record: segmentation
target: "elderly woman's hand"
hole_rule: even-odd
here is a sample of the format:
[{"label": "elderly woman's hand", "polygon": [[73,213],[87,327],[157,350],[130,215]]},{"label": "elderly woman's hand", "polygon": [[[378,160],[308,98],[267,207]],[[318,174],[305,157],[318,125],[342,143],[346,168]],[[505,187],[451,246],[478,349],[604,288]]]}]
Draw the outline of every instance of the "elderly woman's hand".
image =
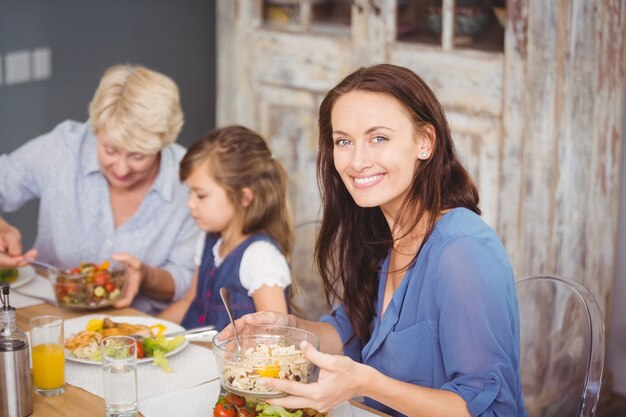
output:
[{"label": "elderly woman's hand", "polygon": [[266,400],[268,403],[293,409],[310,408],[325,412],[334,406],[348,400],[359,394],[360,384],[363,379],[362,377],[366,370],[367,366],[356,362],[346,356],[340,355],[331,355],[320,352],[307,342],[302,342],[301,346],[305,357],[320,368],[318,380],[312,383],[304,383],[275,378],[267,378],[261,379],[266,386],[291,394],[287,397]]},{"label": "elderly woman's hand", "polygon": [[113,260],[123,263],[127,267],[125,288],[123,296],[114,305],[114,307],[120,308],[129,306],[139,292],[143,278],[142,263],[138,258],[127,253],[119,253],[112,256]]},{"label": "elderly woman's hand", "polygon": [[22,254],[21,234],[18,229],[0,219],[0,267],[5,268],[14,268],[20,266],[26,265],[28,259],[34,259],[37,255],[37,251],[32,249],[24,254]]}]

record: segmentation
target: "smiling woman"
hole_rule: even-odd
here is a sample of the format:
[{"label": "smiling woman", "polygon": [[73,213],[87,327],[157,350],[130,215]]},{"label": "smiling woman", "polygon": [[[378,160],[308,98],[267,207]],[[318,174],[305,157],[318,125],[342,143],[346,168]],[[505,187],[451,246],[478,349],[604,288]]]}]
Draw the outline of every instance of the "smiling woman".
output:
[{"label": "smiling woman", "polygon": [[495,232],[479,216],[477,188],[458,159],[443,109],[432,91],[421,78],[407,68],[384,64],[360,69],[345,78],[325,96],[319,111],[319,148],[317,167],[323,205],[323,219],[316,245],[315,259],[329,300],[336,301],[337,309],[317,322],[267,311],[243,317],[237,325],[280,324],[302,328],[320,336],[322,353],[311,346],[302,346],[304,356],[320,367],[318,382],[308,385],[267,377],[263,386],[292,394],[283,398],[267,400],[270,404],[293,408],[311,407],[322,411],[360,394],[368,405],[393,416],[526,416],[519,372],[519,316],[513,274],[506,252]]}]

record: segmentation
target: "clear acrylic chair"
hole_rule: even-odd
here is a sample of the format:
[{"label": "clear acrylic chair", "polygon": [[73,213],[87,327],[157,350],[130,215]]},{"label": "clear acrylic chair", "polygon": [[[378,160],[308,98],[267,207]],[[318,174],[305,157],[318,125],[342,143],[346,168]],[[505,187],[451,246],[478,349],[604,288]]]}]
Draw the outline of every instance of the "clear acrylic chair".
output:
[{"label": "clear acrylic chair", "polygon": [[516,284],[519,299],[521,351],[520,361],[522,388],[529,417],[587,417],[594,416],[599,397],[604,364],[605,342],[605,333],[603,317],[599,305],[593,296],[581,283],[563,277],[543,275],[529,277],[519,280]]}]

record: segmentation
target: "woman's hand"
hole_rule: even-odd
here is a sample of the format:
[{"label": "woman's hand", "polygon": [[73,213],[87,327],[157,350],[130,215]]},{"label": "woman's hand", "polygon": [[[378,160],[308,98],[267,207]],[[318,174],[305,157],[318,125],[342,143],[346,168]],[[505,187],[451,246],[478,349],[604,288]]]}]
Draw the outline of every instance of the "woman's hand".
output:
[{"label": "woman's hand", "polygon": [[37,255],[37,251],[32,249],[24,254],[20,253],[22,252],[21,235],[18,229],[5,222],[4,220],[0,219],[0,267],[5,268],[13,268],[26,265],[28,259],[34,259]]},{"label": "woman's hand", "polygon": [[366,372],[369,367],[358,363],[346,356],[321,353],[308,343],[302,342],[301,346],[305,357],[320,368],[319,376],[317,382],[309,384],[275,378],[266,378],[262,379],[266,386],[288,393],[287,397],[266,400],[268,403],[293,409],[310,408],[325,412],[334,406],[348,400],[359,394],[360,386],[360,381],[367,380]]},{"label": "woman's hand", "polygon": [[112,254],[113,260],[123,263],[127,266],[125,289],[122,298],[115,303],[114,307],[120,308],[129,306],[132,302],[138,293],[143,279],[142,263],[138,258],[126,253]]},{"label": "woman's hand", "polygon": [[[246,326],[261,325],[273,325],[282,326],[297,327],[297,319],[295,316],[282,313],[266,311],[259,312],[248,314],[234,321],[234,323],[238,332],[241,332]],[[218,336],[218,340],[225,340],[232,337],[232,325],[226,326]]]}]

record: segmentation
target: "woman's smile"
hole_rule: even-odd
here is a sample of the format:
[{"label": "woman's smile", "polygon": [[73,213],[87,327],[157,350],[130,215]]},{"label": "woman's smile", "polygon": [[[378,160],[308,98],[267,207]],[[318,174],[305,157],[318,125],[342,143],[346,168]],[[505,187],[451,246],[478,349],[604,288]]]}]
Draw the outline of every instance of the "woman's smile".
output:
[{"label": "woman's smile", "polygon": [[364,176],[352,177],[356,188],[367,188],[372,187],[376,185],[381,182],[385,174],[378,174],[369,176]]}]

